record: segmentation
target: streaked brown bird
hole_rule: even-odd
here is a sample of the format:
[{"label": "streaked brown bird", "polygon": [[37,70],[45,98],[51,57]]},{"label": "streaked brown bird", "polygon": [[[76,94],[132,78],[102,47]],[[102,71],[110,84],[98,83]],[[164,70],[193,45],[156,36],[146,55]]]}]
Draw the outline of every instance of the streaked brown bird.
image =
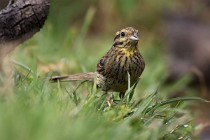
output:
[{"label": "streaked brown bird", "polygon": [[102,91],[106,92],[106,93],[110,91],[116,92],[120,92],[119,97],[123,98],[128,87],[128,72],[130,76],[130,86],[132,86],[137,82],[145,67],[145,64],[137,46],[138,46],[138,40],[139,42],[138,34],[138,30],[135,29],[131,27],[127,27],[117,32],[114,39],[114,42],[111,48],[102,58],[98,63],[97,65],[96,72],[92,72],[77,74],[66,76],[56,76],[51,78],[50,80],[54,82],[57,81],[83,81],[87,80],[90,81],[94,81],[94,79],[97,86],[97,87],[102,89]]}]

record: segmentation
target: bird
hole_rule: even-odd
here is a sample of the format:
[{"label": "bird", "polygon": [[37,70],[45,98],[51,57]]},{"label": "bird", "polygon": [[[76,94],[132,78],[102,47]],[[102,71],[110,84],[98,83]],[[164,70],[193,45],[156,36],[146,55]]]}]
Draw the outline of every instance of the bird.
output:
[{"label": "bird", "polygon": [[113,44],[111,48],[100,60],[97,64],[96,67],[96,71],[94,72],[90,72],[70,75],[64,76],[54,76],[50,78],[51,83],[52,82],[61,81],[88,81],[95,82],[96,86],[106,93],[109,92],[118,92],[121,100],[124,96],[128,87],[128,82],[130,82],[130,86],[132,86],[136,83],[137,83],[145,67],[145,63],[143,58],[138,48],[139,37],[138,36],[138,30],[132,27],[128,27],[120,30],[116,32]]}]

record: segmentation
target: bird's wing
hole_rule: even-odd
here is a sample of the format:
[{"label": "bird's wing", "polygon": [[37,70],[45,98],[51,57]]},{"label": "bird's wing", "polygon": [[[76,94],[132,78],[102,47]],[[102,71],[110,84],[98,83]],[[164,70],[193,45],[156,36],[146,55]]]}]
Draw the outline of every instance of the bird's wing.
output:
[{"label": "bird's wing", "polygon": [[108,64],[110,55],[112,53],[111,48],[100,60],[97,64],[97,66],[96,71],[100,74],[104,75],[106,71],[107,67],[106,65]]}]

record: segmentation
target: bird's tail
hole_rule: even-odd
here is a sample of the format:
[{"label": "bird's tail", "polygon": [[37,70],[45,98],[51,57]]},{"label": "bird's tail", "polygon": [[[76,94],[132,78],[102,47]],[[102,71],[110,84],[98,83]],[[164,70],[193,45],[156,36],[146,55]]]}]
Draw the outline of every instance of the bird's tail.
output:
[{"label": "bird's tail", "polygon": [[94,72],[89,72],[87,73],[83,73],[70,75],[62,76],[54,76],[49,79],[51,82],[55,82],[59,81],[63,82],[70,81],[92,81],[93,83],[96,73]]}]

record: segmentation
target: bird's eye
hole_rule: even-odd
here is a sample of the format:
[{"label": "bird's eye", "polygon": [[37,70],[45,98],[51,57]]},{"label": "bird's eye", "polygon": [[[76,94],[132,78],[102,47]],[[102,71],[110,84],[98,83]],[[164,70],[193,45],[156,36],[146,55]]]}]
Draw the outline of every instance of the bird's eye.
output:
[{"label": "bird's eye", "polygon": [[125,33],[123,32],[121,32],[121,37],[124,37],[125,35]]}]

